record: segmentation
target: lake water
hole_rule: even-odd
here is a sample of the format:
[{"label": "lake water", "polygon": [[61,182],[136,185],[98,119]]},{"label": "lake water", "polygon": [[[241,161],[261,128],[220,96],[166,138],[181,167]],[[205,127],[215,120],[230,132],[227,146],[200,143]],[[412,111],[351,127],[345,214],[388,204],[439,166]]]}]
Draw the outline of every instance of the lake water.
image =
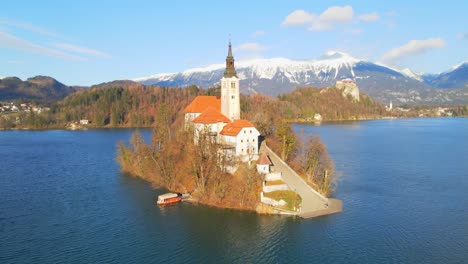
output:
[{"label": "lake water", "polygon": [[[338,214],[306,220],[287,217],[257,215],[253,213],[219,209],[185,203],[163,208],[153,205],[160,190],[153,190],[146,182],[120,173],[115,160],[115,146],[118,141],[128,141],[133,130],[45,131],[0,131],[0,263],[171,263],[433,263],[468,263],[468,119],[447,119],[418,119],[351,122],[319,126],[295,125],[296,131],[319,134],[327,145],[341,179],[335,196],[344,201],[344,211]],[[141,130],[147,138],[151,131]]]}]

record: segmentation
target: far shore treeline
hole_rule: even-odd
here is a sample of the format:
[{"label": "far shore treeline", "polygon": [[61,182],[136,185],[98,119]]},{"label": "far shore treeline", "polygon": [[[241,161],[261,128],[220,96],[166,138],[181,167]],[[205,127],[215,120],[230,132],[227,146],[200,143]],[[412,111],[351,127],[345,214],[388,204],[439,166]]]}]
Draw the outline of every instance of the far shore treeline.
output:
[{"label": "far shore treeline", "polygon": [[[180,114],[183,109],[196,95],[219,95],[219,87],[215,87],[205,90],[195,86],[191,86],[184,88],[173,88],[154,86],[148,86],[132,82],[128,82],[123,85],[103,85],[77,91],[61,100],[48,104],[51,110],[40,113],[21,111],[17,113],[0,113],[0,128],[7,129],[15,128],[24,129],[35,129],[64,128],[71,123],[81,120],[89,120],[87,127],[97,128],[134,127],[150,127],[154,125],[156,112],[164,102],[171,107],[175,113]],[[312,121],[315,114],[321,114],[323,121],[346,120],[375,119],[390,116],[399,117],[414,116],[418,113],[408,112],[387,112],[384,106],[371,100],[368,96],[362,93],[359,102],[342,96],[341,91],[337,89],[299,88],[289,93],[283,94],[275,98],[258,94],[246,96],[241,96],[241,111],[244,118],[254,121],[262,133],[268,133],[269,116],[282,118],[292,122],[307,122]],[[467,114],[466,106],[456,108],[460,114]]]}]

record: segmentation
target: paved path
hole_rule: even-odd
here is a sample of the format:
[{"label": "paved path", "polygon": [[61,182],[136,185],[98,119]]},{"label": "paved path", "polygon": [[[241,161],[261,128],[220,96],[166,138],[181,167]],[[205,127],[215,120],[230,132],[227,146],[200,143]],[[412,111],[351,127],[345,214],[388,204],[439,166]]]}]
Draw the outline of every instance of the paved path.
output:
[{"label": "paved path", "polygon": [[305,218],[334,213],[341,211],[341,201],[333,199],[329,199],[323,196],[314,190],[295,172],[271,150],[263,142],[261,146],[261,151],[268,154],[273,164],[273,170],[276,172],[281,172],[284,182],[286,182],[290,188],[301,196],[302,200],[302,208],[299,215]]}]

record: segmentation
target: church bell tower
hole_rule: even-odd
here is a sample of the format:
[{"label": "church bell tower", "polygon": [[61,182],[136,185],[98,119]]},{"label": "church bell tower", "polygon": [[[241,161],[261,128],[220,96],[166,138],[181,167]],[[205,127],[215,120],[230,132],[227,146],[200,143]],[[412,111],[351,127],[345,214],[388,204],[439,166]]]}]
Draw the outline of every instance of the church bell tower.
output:
[{"label": "church bell tower", "polygon": [[234,58],[232,52],[231,42],[229,42],[228,54],[226,58],[226,67],[223,78],[221,80],[221,110],[222,114],[232,120],[240,119],[240,100],[239,81],[234,65]]}]

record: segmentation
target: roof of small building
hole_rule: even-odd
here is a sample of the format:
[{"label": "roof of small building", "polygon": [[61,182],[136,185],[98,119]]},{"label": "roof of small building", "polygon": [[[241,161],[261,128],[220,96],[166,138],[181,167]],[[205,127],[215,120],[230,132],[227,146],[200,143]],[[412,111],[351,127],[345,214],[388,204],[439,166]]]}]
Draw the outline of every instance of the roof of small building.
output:
[{"label": "roof of small building", "polygon": [[269,157],[266,153],[263,153],[260,157],[258,161],[257,160],[257,165],[272,165],[272,163]]},{"label": "roof of small building", "polygon": [[243,128],[247,128],[250,127],[254,128],[254,125],[250,122],[248,120],[238,119],[240,120],[235,120],[232,122],[226,125],[220,133],[220,134],[225,135],[232,136],[236,136]]},{"label": "roof of small building", "polygon": [[221,101],[215,96],[198,96],[185,108],[184,112],[187,113],[200,113],[204,112],[207,108],[212,107],[220,112],[221,108]]},{"label": "roof of small building", "polygon": [[222,122],[225,123],[229,123],[230,119],[225,116],[213,107],[208,107],[206,110],[201,113],[198,117],[193,120],[193,123],[201,123],[206,124]]}]

